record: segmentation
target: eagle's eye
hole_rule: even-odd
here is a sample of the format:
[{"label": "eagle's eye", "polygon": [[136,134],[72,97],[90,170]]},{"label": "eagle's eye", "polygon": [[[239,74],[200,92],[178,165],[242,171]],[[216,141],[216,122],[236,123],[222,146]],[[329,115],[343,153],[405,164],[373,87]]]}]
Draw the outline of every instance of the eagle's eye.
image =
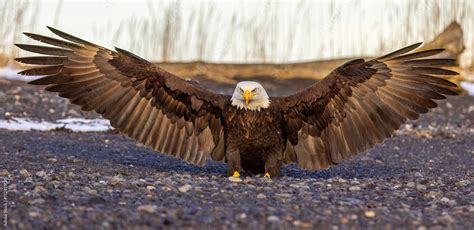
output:
[{"label": "eagle's eye", "polygon": [[241,88],[239,88],[241,94],[245,93],[243,92],[245,91]]},{"label": "eagle's eye", "polygon": [[255,88],[250,92],[255,93],[257,92],[257,88]]}]

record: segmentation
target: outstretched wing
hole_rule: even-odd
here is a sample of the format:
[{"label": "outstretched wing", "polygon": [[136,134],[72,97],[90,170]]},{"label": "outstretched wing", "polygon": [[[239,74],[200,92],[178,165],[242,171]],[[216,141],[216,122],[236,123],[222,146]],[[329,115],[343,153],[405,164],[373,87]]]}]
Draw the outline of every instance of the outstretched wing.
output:
[{"label": "outstretched wing", "polygon": [[22,63],[40,65],[20,73],[26,75],[47,75],[29,83],[37,85],[47,85],[46,90],[56,92],[62,97],[69,98],[70,102],[81,106],[83,110],[89,111],[93,110],[110,120],[112,126],[124,134],[156,150],[198,165],[203,165],[210,156],[214,160],[222,160],[224,156],[223,128],[221,112],[230,97],[213,93],[191,81],[186,81],[127,51],[116,48],[115,52],[52,28],[48,27],[52,32],[65,40],[57,39],[35,34],[25,33],[28,37],[53,46],[45,46],[17,44],[21,49],[49,56],[22,57],[15,60]]},{"label": "outstretched wing", "polygon": [[446,95],[456,95],[455,84],[432,75],[456,75],[457,73],[439,67],[453,65],[455,60],[447,59],[434,59],[426,58],[442,51],[442,49],[429,50],[406,54],[418,47],[419,43],[369,61],[361,59],[351,61],[339,67],[333,71],[323,80],[296,94],[286,97],[274,99],[281,104],[285,115],[288,136],[286,152],[284,156],[286,163],[296,162],[299,167],[311,170],[323,169],[336,164],[342,160],[372,147],[386,138],[391,136],[407,119],[416,120],[420,115],[437,106],[434,100],[444,99]]}]

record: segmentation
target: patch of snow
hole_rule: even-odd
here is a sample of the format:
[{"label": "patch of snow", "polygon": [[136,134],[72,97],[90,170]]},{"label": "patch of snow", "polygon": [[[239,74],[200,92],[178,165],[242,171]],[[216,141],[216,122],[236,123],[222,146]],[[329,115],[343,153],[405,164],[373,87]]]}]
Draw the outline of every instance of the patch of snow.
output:
[{"label": "patch of snow", "polygon": [[11,66],[6,66],[2,68],[0,68],[0,79],[4,79],[21,81],[25,81],[27,82],[35,80],[41,77],[42,76],[26,76],[18,74],[18,72],[23,71],[20,69],[16,69],[15,67]]},{"label": "patch of snow", "polygon": [[460,86],[465,89],[468,93],[469,95],[474,96],[474,83],[468,82],[460,82]]},{"label": "patch of snow", "polygon": [[14,118],[7,120],[0,120],[0,129],[4,129],[16,131],[30,131],[34,130],[39,131],[48,131],[57,129],[62,128],[70,130],[74,132],[104,132],[112,129],[109,121],[104,119],[86,119],[78,118],[60,119],[55,122],[39,121],[35,121],[29,118]]}]

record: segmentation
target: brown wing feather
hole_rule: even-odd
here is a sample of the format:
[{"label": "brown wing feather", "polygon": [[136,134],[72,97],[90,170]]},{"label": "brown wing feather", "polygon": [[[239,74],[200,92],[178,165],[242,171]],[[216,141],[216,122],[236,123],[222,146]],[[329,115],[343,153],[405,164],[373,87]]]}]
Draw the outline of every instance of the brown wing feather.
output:
[{"label": "brown wing feather", "polygon": [[393,134],[396,129],[408,119],[417,119],[419,115],[437,106],[434,100],[444,99],[446,95],[456,95],[456,84],[432,75],[452,75],[458,73],[440,68],[441,67],[455,64],[453,59],[434,59],[426,58],[442,51],[441,49],[429,50],[406,54],[418,47],[421,43],[404,48],[379,58],[367,62],[361,59],[351,61],[336,69],[323,80],[296,94],[286,97],[273,99],[282,104],[287,124],[288,137],[285,158],[286,163],[296,162],[300,167],[311,170],[316,170],[326,168],[360,152],[365,151]]},{"label": "brown wing feather", "polygon": [[42,56],[18,58],[17,61],[28,64],[41,65],[21,72],[26,75],[44,75],[44,77],[29,83],[47,86],[46,90],[56,92],[62,97],[69,98],[72,103],[80,105],[83,110],[94,110],[111,121],[111,125],[124,134],[158,151],[166,153],[194,164],[203,165],[209,157],[215,160],[223,160],[224,156],[223,131],[221,111],[229,100],[228,96],[215,94],[203,88],[196,83],[186,81],[159,68],[155,65],[127,51],[117,48],[113,51],[107,49],[52,28],[47,27],[54,33],[65,40],[58,39],[30,33],[25,33],[28,37],[53,46],[24,45],[20,44],[16,45],[25,50],[50,56]]}]

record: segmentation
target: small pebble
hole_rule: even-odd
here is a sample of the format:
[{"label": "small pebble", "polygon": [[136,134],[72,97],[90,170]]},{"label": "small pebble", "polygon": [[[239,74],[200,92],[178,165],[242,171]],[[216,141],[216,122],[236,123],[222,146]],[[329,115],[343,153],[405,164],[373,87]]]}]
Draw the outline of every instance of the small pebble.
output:
[{"label": "small pebble", "polygon": [[436,218],[435,222],[445,225],[449,225],[453,223],[454,222],[454,218],[450,215],[446,213],[443,213],[443,215],[437,218]]},{"label": "small pebble", "polygon": [[32,218],[37,218],[41,216],[42,215],[38,212],[34,211],[31,211],[27,214]]},{"label": "small pebble", "polygon": [[468,180],[463,180],[456,182],[455,185],[461,187],[463,187],[471,184],[472,183]]},{"label": "small pebble", "polygon": [[456,203],[456,201],[454,200],[452,200],[446,197],[444,197],[440,199],[441,202],[448,205],[455,205]]},{"label": "small pebble", "polygon": [[304,222],[300,220],[295,220],[293,223],[294,226],[302,228],[311,228],[312,226],[313,225],[309,222]]},{"label": "small pebble", "polygon": [[145,187],[149,190],[154,190],[157,188],[155,186],[149,185]]},{"label": "small pebble", "polygon": [[72,161],[72,163],[82,163],[83,161],[79,159],[74,158]]},{"label": "small pebble", "polygon": [[228,180],[235,183],[238,183],[242,182],[242,179],[238,177],[234,177],[230,176],[232,177],[228,177]]},{"label": "small pebble", "polygon": [[49,158],[48,161],[55,162],[59,161],[55,158]]},{"label": "small pebble", "polygon": [[352,192],[362,191],[360,190],[362,189],[358,186],[352,186],[348,189]]},{"label": "small pebble", "polygon": [[161,190],[165,192],[169,192],[173,190],[172,188],[165,186],[160,188],[162,189]]},{"label": "small pebble", "polygon": [[423,175],[419,172],[417,172],[413,175],[416,177],[423,177]]},{"label": "small pebble", "polygon": [[158,208],[156,205],[142,205],[137,208],[137,211],[142,212],[151,213],[155,213]]},{"label": "small pebble", "polygon": [[30,200],[28,203],[31,205],[43,204],[47,201],[43,200],[45,199],[39,198],[38,199]]},{"label": "small pebble", "polygon": [[92,189],[89,187],[85,187],[84,190],[85,192],[91,195],[97,195],[98,191],[97,193],[97,190]]},{"label": "small pebble", "polygon": [[373,211],[365,211],[365,213],[364,213],[366,217],[371,218],[375,217],[376,213]]},{"label": "small pebble", "polygon": [[38,193],[47,193],[47,190],[42,186],[36,186],[34,189],[35,192]]},{"label": "small pebble", "polygon": [[470,205],[472,206],[469,206],[468,211],[470,212],[474,212],[474,205]]},{"label": "small pebble", "polygon": [[46,172],[44,171],[39,171],[34,174],[39,177],[43,177],[46,176]]},{"label": "small pebble", "polygon": [[192,188],[192,186],[188,184],[184,185],[178,188],[179,191],[183,193],[185,193],[191,190]]},{"label": "small pebble", "polygon": [[347,180],[342,178],[339,178],[338,181],[340,183],[347,183]]},{"label": "small pebble", "polygon": [[263,193],[259,193],[257,196],[258,199],[266,199],[266,195],[262,194]]},{"label": "small pebble", "polygon": [[280,220],[281,219],[277,216],[271,215],[272,216],[268,216],[267,219],[268,221],[275,222]]},{"label": "small pebble", "polygon": [[345,217],[343,217],[340,219],[340,223],[344,225],[349,223],[349,219]]},{"label": "small pebble", "polygon": [[3,177],[11,175],[10,174],[8,170],[3,169],[1,170],[0,171],[0,177]]},{"label": "small pebble", "polygon": [[21,171],[19,172],[21,176],[26,177],[28,177],[32,175],[25,169],[21,169],[23,170],[19,170]]},{"label": "small pebble", "polygon": [[445,197],[441,198],[440,201],[444,203],[448,203],[450,201],[449,198]]},{"label": "small pebble", "polygon": [[419,191],[426,191],[427,187],[425,185],[419,184],[416,186],[416,189]]},{"label": "small pebble", "polygon": [[251,184],[256,182],[256,180],[251,178],[252,177],[246,177],[243,181],[243,183],[247,184]]},{"label": "small pebble", "polygon": [[118,176],[115,176],[110,179],[108,184],[113,186],[121,184],[124,180],[122,177],[117,175]]}]

